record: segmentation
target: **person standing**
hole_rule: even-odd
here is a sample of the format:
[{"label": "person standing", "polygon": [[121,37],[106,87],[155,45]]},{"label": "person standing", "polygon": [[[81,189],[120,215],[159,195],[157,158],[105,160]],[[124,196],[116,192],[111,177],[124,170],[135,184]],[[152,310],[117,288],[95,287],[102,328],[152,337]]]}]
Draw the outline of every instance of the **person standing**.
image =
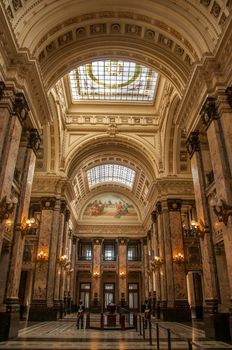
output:
[{"label": "person standing", "polygon": [[77,328],[79,328],[79,324],[81,323],[81,327],[83,330],[84,322],[84,315],[85,307],[82,300],[81,299],[78,306],[77,315]]}]

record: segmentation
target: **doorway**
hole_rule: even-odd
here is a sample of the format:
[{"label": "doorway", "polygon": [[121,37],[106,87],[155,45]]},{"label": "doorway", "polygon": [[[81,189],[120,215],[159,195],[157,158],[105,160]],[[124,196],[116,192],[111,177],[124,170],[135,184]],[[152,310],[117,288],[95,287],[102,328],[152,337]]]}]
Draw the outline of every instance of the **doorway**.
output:
[{"label": "doorway", "polygon": [[80,283],[80,295],[79,293],[80,298],[78,299],[82,300],[84,305],[87,310],[90,308],[90,304],[91,288],[91,283],[86,282],[84,283]]},{"label": "doorway", "polygon": [[105,311],[107,309],[107,305],[111,303],[115,303],[115,284],[113,283],[104,283],[104,307]]},{"label": "doorway", "polygon": [[128,283],[128,302],[129,310],[132,311],[138,311],[139,307],[139,295],[138,291],[139,291],[138,283]]}]

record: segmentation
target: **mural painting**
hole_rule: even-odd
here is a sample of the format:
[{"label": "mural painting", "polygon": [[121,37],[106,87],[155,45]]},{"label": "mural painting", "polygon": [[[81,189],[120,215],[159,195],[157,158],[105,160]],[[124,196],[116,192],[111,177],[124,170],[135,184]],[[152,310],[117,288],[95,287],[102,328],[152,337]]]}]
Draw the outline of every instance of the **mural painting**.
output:
[{"label": "mural painting", "polygon": [[91,220],[92,219],[97,220],[95,219],[113,220],[111,219],[120,220],[131,221],[138,220],[138,216],[134,206],[127,198],[121,195],[117,195],[108,193],[110,194],[102,194],[95,197],[88,204],[83,214],[83,219]]}]

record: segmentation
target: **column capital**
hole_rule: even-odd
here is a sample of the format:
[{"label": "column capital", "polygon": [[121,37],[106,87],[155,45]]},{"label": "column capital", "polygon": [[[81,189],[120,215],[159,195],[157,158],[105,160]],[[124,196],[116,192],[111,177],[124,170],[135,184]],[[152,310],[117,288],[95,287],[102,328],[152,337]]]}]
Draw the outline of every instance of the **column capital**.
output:
[{"label": "column capital", "polygon": [[54,197],[43,197],[42,199],[41,197],[41,202],[42,210],[54,210],[56,203],[56,198]]},{"label": "column capital", "polygon": [[228,86],[225,92],[226,93],[228,102],[231,108],[232,108],[232,86],[229,87]]},{"label": "column capital", "polygon": [[65,212],[67,207],[67,203],[65,199],[63,199],[62,198],[60,207],[60,211],[63,215]]},{"label": "column capital", "polygon": [[98,245],[100,245],[102,243],[103,239],[101,238],[93,238],[93,244]]},{"label": "column capital", "polygon": [[70,218],[70,211],[71,210],[67,209],[65,211],[65,221],[68,222]]},{"label": "column capital", "polygon": [[5,83],[2,81],[0,81],[0,101],[2,97],[3,96],[5,87]]},{"label": "column capital", "polygon": [[128,241],[128,239],[124,237],[122,237],[118,239],[119,246],[120,245],[126,245]]},{"label": "column capital", "polygon": [[33,149],[35,156],[40,147],[41,139],[37,129],[32,129],[28,130],[28,140],[27,147]]},{"label": "column capital", "polygon": [[157,211],[155,210],[154,209],[151,213],[151,217],[152,223],[156,223],[157,221]]},{"label": "column capital", "polygon": [[195,152],[199,152],[200,150],[200,146],[199,131],[194,131],[196,132],[191,132],[186,142],[186,147],[190,157],[191,158]]},{"label": "column capital", "polygon": [[29,109],[27,102],[23,93],[19,92],[16,92],[15,95],[13,106],[13,114],[17,115],[21,123],[22,125],[26,119],[28,115]]},{"label": "column capital", "polygon": [[201,109],[200,114],[200,116],[203,122],[206,126],[206,128],[208,128],[212,121],[218,119],[219,119],[219,115],[218,110],[216,103],[216,98],[214,97],[208,97],[205,102]]},{"label": "column capital", "polygon": [[171,211],[179,211],[181,210],[182,200],[180,199],[168,199],[167,202],[168,206],[168,210]]}]

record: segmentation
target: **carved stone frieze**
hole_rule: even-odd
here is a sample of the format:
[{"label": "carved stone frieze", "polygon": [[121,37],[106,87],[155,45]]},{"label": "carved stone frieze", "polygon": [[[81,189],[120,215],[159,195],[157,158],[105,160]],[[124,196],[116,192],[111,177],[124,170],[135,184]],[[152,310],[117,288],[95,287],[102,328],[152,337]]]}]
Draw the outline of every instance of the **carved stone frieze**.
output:
[{"label": "carved stone frieze", "polygon": [[200,146],[199,133],[197,130],[196,132],[192,132],[188,138],[186,142],[187,151],[188,151],[190,158],[192,157],[194,153],[200,151]]},{"label": "carved stone frieze", "polygon": [[112,237],[124,237],[137,235],[140,236],[144,236],[145,232],[143,227],[140,225],[132,225],[134,226],[126,225],[95,225],[85,225],[79,224],[77,228],[78,234],[79,235],[86,234],[93,235],[96,237],[102,237],[110,234],[109,238]]},{"label": "carved stone frieze", "polygon": [[200,112],[200,116],[203,122],[206,126],[208,128],[212,121],[219,118],[219,115],[218,110],[216,104],[216,98],[214,97],[208,97],[205,102]]}]

